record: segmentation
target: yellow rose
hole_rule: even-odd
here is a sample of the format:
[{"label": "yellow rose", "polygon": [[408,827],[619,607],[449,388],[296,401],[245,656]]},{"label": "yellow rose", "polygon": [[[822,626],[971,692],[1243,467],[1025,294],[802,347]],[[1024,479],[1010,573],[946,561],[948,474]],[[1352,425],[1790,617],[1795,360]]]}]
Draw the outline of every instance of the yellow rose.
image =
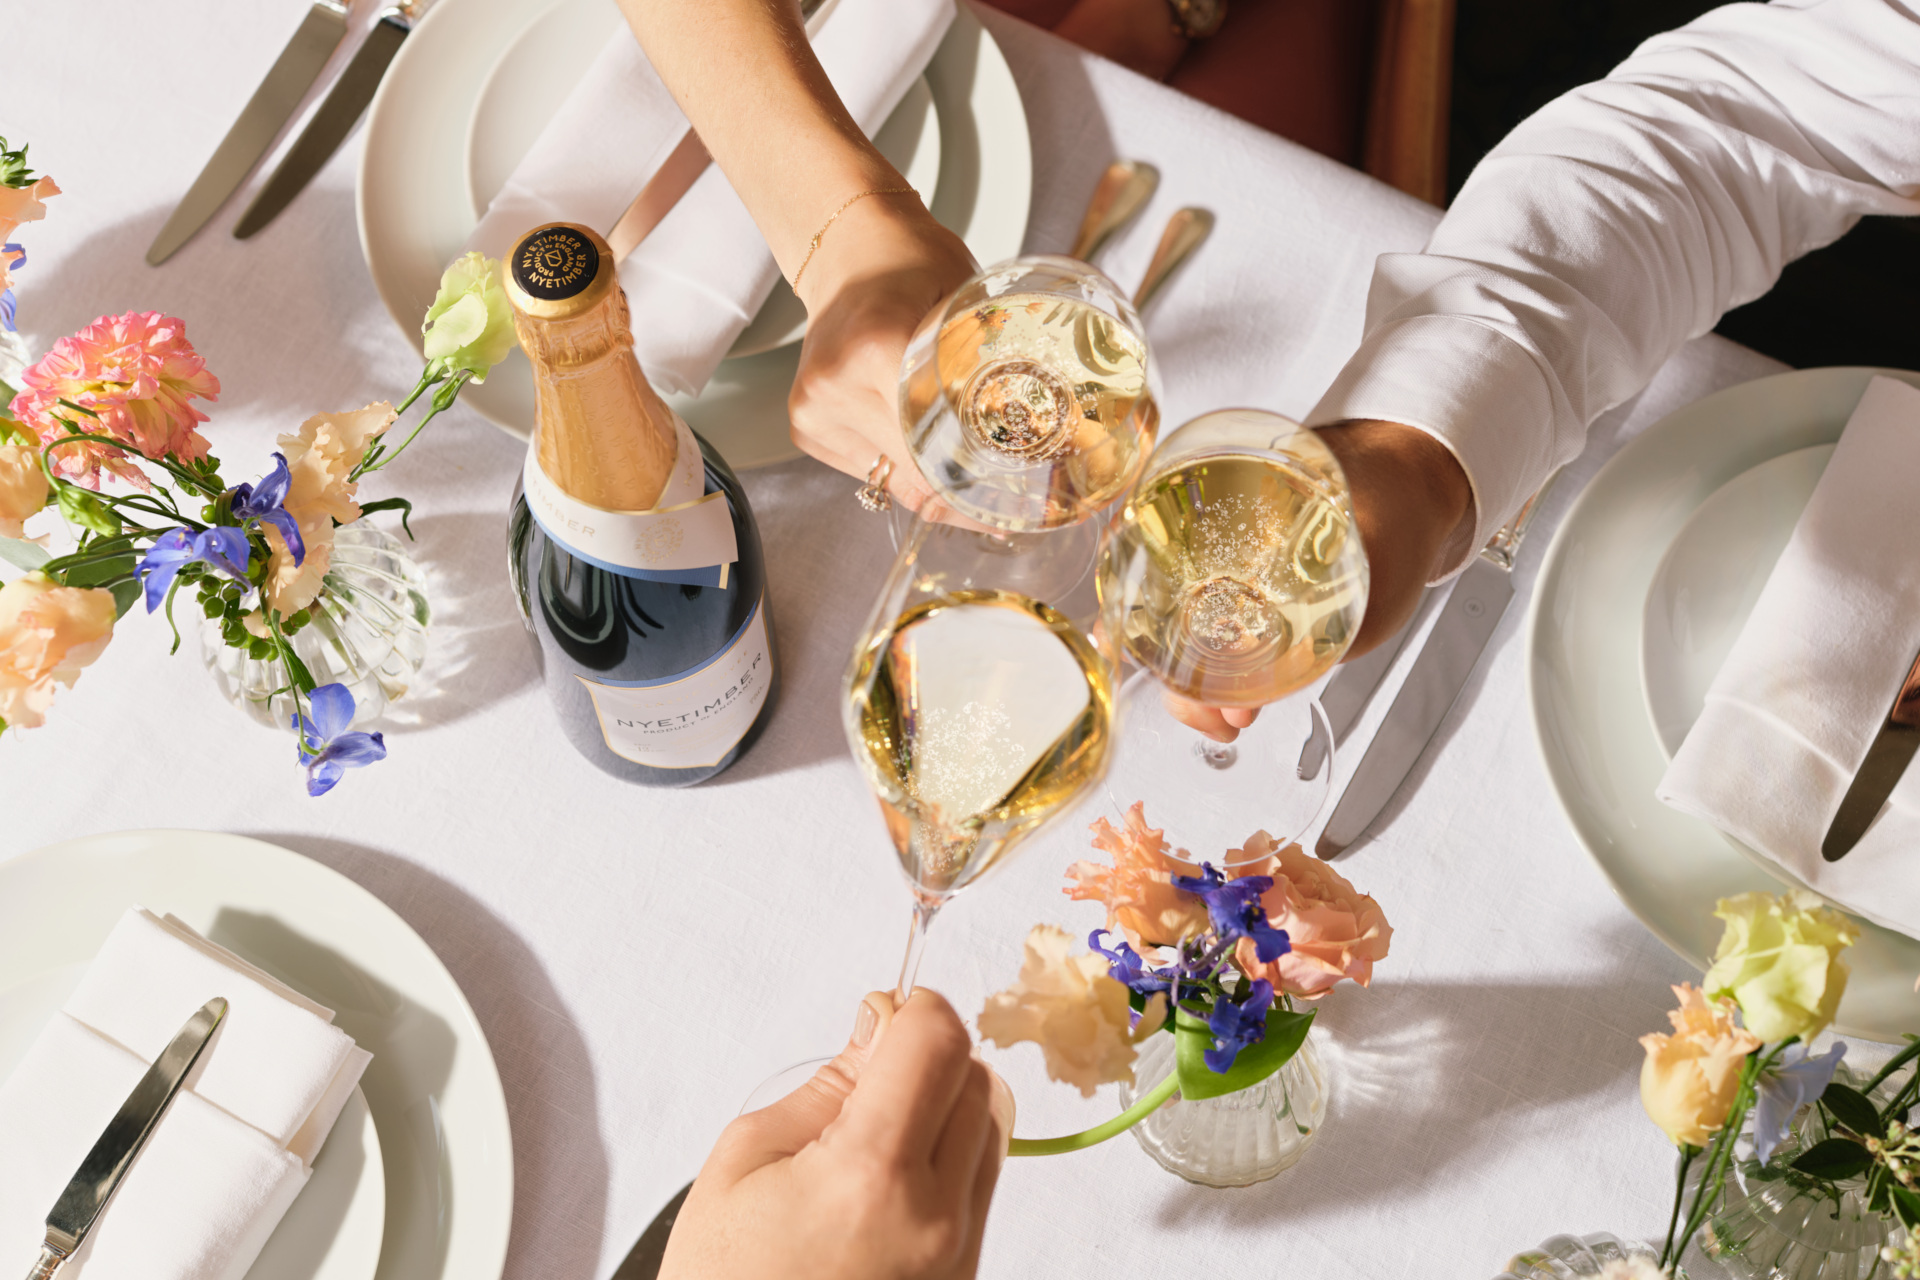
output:
[{"label": "yellow rose", "polygon": [[1805,890],[1795,890],[1781,896],[1755,891],[1718,901],[1715,913],[1727,926],[1702,986],[1715,999],[1730,997],[1739,1005],[1747,1028],[1768,1043],[1796,1036],[1808,1041],[1832,1021],[1846,985],[1849,970],[1839,953],[1860,937],[1860,926]]},{"label": "yellow rose", "polygon": [[1681,1006],[1668,1014],[1675,1034],[1648,1034],[1639,1040],[1646,1052],[1640,1079],[1641,1098],[1647,1114],[1677,1145],[1701,1147],[1723,1126],[1735,1097],[1745,1059],[1762,1042],[1756,1035],[1735,1025],[1735,1005],[1728,999],[1710,1005],[1699,989],[1685,983],[1673,988]]},{"label": "yellow rose", "polygon": [[1030,932],[1018,982],[1013,988],[991,997],[977,1020],[980,1034],[1004,1049],[1024,1040],[1040,1044],[1050,1078],[1077,1086],[1089,1098],[1100,1084],[1131,1080],[1137,1044],[1159,1029],[1167,1017],[1165,996],[1153,996],[1137,1027],[1130,1028],[1129,989],[1106,973],[1108,961],[1094,954],[1068,956],[1072,938],[1062,929],[1040,924]]},{"label": "yellow rose", "polygon": [[0,726],[39,727],[54,696],[56,682],[72,687],[81,670],[96,659],[109,643],[118,611],[110,591],[60,586],[40,574],[28,574],[0,587]]},{"label": "yellow rose", "polygon": [[22,445],[0,445],[0,536],[19,538],[24,536],[23,522],[45,506],[49,492],[49,486],[36,450]]},{"label": "yellow rose", "polygon": [[277,437],[290,469],[291,483],[283,506],[298,524],[304,545],[304,560],[296,566],[278,530],[269,525],[262,529],[271,553],[265,589],[269,604],[283,617],[299,612],[317,597],[330,564],[335,520],[344,525],[358,519],[362,513],[355,499],[357,484],[347,478],[361,460],[369,443],[389,427],[396,416],[390,403],[382,401],[359,410],[314,415],[303,424],[298,434]]}]

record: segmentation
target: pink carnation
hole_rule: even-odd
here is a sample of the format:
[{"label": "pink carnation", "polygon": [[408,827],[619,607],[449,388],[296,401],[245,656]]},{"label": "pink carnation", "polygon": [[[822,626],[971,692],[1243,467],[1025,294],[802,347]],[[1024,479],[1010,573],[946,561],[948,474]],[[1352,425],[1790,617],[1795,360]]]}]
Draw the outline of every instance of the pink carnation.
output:
[{"label": "pink carnation", "polygon": [[[88,433],[114,436],[151,460],[169,456],[188,461],[207,455],[208,443],[195,428],[208,417],[193,405],[194,398],[217,399],[221,385],[186,338],[183,321],[154,312],[100,318],[73,336],[60,339],[46,357],[21,375],[26,387],[12,402],[11,413],[48,443],[69,434],[62,417]],[[102,469],[144,489],[150,486],[145,476],[121,451],[110,446],[88,443],[64,447],[54,454],[54,470],[79,483],[97,489]],[[59,404],[64,398],[99,415],[90,419]]]}]

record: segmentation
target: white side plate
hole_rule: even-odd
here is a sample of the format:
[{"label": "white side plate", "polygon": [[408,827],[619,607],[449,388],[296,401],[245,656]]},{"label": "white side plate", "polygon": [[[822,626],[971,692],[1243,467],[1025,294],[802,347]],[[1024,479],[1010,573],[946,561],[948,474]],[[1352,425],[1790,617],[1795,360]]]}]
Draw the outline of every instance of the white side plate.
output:
[{"label": "white side plate", "polygon": [[486,1039],[459,987],[425,942],[375,896],[319,863],[263,842],[223,833],[148,830],[77,839],[0,862],[0,1075],[9,1071],[75,984],[124,910],[136,904],[174,915],[335,1011],[337,1023],[375,1056],[361,1085],[366,1111],[346,1113],[316,1164],[313,1178],[250,1274],[251,1280],[497,1280],[504,1268],[513,1204],[512,1152],[504,1094]]},{"label": "white side plate", "polygon": [[[1795,371],[1747,383],[1702,399],[1652,426],[1610,460],[1570,509],[1550,546],[1537,581],[1527,623],[1530,698],[1543,763],[1574,831],[1630,910],[1680,956],[1703,969],[1721,931],[1711,909],[1718,898],[1752,890],[1779,891],[1785,883],[1734,849],[1711,826],[1661,805],[1653,793],[1667,762],[1639,687],[1642,622],[1656,566],[1690,517],[1718,489],[1751,468],[1787,453],[1835,442],[1869,380],[1881,372],[1920,386],[1920,373],[1844,368]],[[1914,975],[1920,972],[1920,942],[1867,923],[1861,941],[1848,953],[1853,972],[1835,1027],[1844,1034],[1893,1041],[1912,1029]]]}]

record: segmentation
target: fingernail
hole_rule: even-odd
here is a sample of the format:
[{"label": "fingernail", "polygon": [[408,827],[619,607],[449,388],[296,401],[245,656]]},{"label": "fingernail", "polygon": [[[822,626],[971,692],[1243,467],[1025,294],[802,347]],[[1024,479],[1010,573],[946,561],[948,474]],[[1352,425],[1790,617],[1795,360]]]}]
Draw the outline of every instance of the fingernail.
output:
[{"label": "fingernail", "polygon": [[869,1044],[877,1026],[877,1012],[869,1002],[862,1000],[858,1010],[851,1040],[855,1046],[864,1048]]}]

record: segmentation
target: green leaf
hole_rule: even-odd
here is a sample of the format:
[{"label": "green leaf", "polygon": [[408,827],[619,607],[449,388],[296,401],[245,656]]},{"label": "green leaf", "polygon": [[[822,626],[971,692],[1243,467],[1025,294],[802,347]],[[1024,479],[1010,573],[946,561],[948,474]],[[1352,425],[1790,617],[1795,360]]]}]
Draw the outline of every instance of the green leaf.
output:
[{"label": "green leaf", "polygon": [[401,510],[401,523],[410,540],[414,538],[408,522],[412,509],[412,503],[407,499],[400,497],[391,497],[361,504],[362,516],[385,510]]},{"label": "green leaf", "polygon": [[124,617],[140,599],[143,593],[142,585],[135,581],[129,580],[113,584],[109,589],[116,602],[116,618]]},{"label": "green leaf", "polygon": [[296,687],[304,694],[311,694],[315,686],[314,678],[304,664],[293,651],[291,646],[283,643],[280,647],[281,655],[288,668],[289,674]]},{"label": "green leaf", "polygon": [[1217,1074],[1206,1065],[1203,1055],[1214,1047],[1213,1037],[1205,1022],[1182,1009],[1176,1011],[1176,1066],[1182,1098],[1198,1100],[1225,1095],[1251,1087],[1278,1071],[1298,1051],[1312,1024],[1314,1012],[1296,1013],[1277,1007],[1268,1013],[1265,1039],[1241,1051],[1229,1071]]},{"label": "green leaf", "polygon": [[51,559],[50,553],[36,543],[22,539],[0,537],[0,558],[22,569],[31,571],[39,568]]},{"label": "green leaf", "polygon": [[121,521],[108,505],[91,492],[76,485],[64,484],[59,487],[57,506],[62,516],[69,522],[106,536],[118,535],[122,530]]},{"label": "green leaf", "polygon": [[1814,1145],[1792,1162],[1793,1168],[1809,1175],[1833,1181],[1840,1181],[1864,1173],[1872,1164],[1872,1158],[1864,1146],[1848,1138],[1828,1138]]},{"label": "green leaf", "polygon": [[1829,1084],[1819,1100],[1839,1123],[1863,1136],[1879,1137],[1883,1135],[1885,1126],[1872,1103],[1861,1093],[1837,1081]]},{"label": "green leaf", "polygon": [[1903,1225],[1920,1224],[1920,1194],[1900,1186],[1891,1186],[1890,1193],[1892,1206]]}]

